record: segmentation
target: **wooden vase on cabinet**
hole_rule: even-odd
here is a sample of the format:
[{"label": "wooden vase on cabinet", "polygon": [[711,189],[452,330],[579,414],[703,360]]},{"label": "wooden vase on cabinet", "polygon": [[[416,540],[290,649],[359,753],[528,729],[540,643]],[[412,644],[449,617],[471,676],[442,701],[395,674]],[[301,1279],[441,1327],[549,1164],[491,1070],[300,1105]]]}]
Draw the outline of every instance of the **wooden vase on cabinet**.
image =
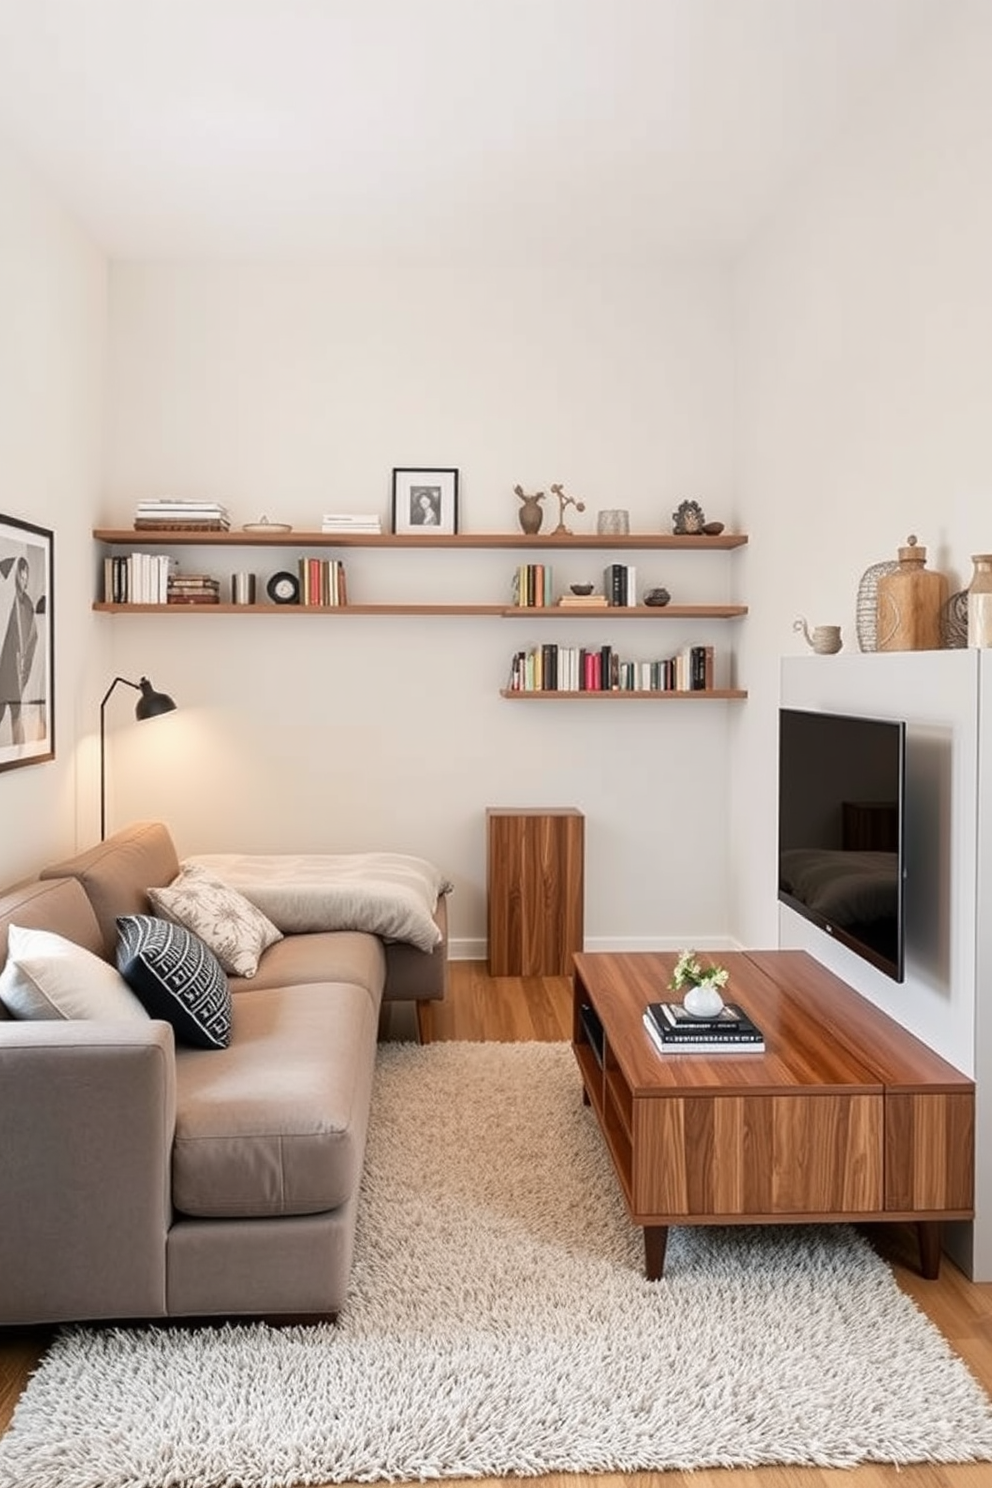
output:
[{"label": "wooden vase on cabinet", "polygon": [[941,648],[941,617],[947,598],[947,581],[944,575],[926,568],[927,549],[919,545],[915,535],[910,535],[905,546],[898,549],[898,569],[879,577],[877,589],[877,650],[882,651],[936,650]]}]

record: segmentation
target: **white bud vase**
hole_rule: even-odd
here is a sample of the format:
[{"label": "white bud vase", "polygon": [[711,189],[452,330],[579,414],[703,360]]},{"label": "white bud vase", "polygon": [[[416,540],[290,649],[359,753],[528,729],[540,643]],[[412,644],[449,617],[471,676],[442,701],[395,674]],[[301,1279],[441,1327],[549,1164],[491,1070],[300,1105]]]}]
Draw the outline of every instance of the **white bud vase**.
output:
[{"label": "white bud vase", "polygon": [[699,984],[690,988],[683,997],[683,1007],[691,1016],[701,1018],[715,1018],[724,1006],[724,1002],[720,990],[711,984]]}]

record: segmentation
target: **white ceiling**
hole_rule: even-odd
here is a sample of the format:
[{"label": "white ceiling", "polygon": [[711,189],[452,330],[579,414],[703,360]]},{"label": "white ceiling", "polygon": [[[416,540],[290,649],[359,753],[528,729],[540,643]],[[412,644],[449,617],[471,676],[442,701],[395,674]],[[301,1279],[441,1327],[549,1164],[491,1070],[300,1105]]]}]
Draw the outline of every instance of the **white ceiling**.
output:
[{"label": "white ceiling", "polygon": [[59,195],[113,256],[375,252],[449,247],[510,252],[552,242],[596,251],[722,253],[738,248],[808,161],[906,60],[950,23],[959,0],[0,0],[0,129],[48,179]]}]

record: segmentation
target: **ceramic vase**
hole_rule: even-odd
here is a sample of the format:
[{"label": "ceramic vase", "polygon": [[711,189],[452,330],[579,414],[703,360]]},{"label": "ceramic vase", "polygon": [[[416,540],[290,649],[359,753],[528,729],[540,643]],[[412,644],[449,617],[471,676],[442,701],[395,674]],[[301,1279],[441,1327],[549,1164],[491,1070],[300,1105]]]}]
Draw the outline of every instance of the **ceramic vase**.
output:
[{"label": "ceramic vase", "polygon": [[992,554],[975,554],[972,559],[974,566],[974,574],[968,590],[967,609],[967,639],[969,647],[983,648],[992,647]]},{"label": "ceramic vase", "polygon": [[710,984],[703,983],[690,988],[683,996],[683,1007],[692,1017],[709,1018],[716,1017],[725,1004],[718,988]]},{"label": "ceramic vase", "polygon": [[526,496],[521,499],[521,504],[518,514],[520,525],[524,533],[528,535],[536,535],[540,530],[543,519],[543,510],[538,496]]}]

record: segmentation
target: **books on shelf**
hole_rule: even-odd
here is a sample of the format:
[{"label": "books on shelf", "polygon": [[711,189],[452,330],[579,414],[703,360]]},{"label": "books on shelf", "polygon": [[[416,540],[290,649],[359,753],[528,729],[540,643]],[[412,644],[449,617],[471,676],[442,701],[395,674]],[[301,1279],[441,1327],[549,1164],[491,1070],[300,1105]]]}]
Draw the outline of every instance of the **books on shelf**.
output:
[{"label": "books on shelf", "polygon": [[636,566],[627,564],[613,563],[604,567],[604,592],[608,605],[615,607],[635,607],[637,603],[636,592]]},{"label": "books on shelf", "polygon": [[176,566],[176,560],[167,555],[135,552],[127,555],[108,555],[104,560],[103,598],[106,604],[166,604],[169,585]]},{"label": "books on shelf", "polygon": [[608,607],[606,595],[593,593],[589,595],[562,594],[556,602],[561,607],[580,609],[604,609]]},{"label": "books on shelf", "polygon": [[540,563],[520,564],[514,572],[512,583],[512,601],[515,607],[542,608],[553,605],[553,571],[551,566]]},{"label": "books on shelf", "polygon": [[143,500],[137,504],[133,523],[135,530],[182,530],[227,531],[230,527],[229,515],[225,506],[220,503],[211,501],[188,501],[171,498]]},{"label": "books on shelf", "polygon": [[300,584],[300,604],[312,607],[342,607],[348,604],[345,563],[339,559],[323,559],[315,557],[300,557],[298,564]]},{"label": "books on shelf", "polygon": [[643,1013],[644,1024],[656,1047],[663,1053],[762,1053],[766,1047],[762,1031],[737,1003],[725,1004],[720,1013],[709,1019],[696,1018],[686,1012],[680,1003],[650,1003]]},{"label": "books on shelf", "polygon": [[168,605],[193,604],[218,604],[220,600],[220,581],[213,576],[201,574],[185,574],[177,573],[170,576],[168,581],[167,600]]},{"label": "books on shelf", "polygon": [[325,533],[338,532],[342,534],[381,534],[381,519],[375,514],[327,513],[322,517],[321,531]]},{"label": "books on shelf", "polygon": [[[516,652],[511,663],[510,691],[627,692],[667,692],[712,690],[713,647],[688,648],[678,656],[648,660],[626,660],[619,657],[611,645],[584,647],[544,643],[529,650]],[[697,648],[702,654],[699,664],[706,686],[702,688],[689,686],[689,652]]]}]

